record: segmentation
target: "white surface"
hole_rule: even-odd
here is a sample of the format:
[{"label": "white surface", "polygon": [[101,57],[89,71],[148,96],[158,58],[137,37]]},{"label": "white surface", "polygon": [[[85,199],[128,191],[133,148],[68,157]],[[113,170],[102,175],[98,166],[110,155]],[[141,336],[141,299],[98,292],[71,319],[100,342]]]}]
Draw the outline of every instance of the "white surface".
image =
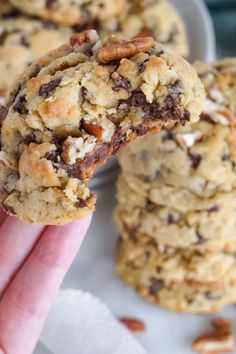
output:
[{"label": "white surface", "polygon": [[[63,287],[75,287],[93,293],[106,303],[112,312],[118,316],[129,316],[142,319],[147,324],[147,331],[139,336],[138,338],[149,354],[191,354],[191,344],[193,339],[207,329],[209,316],[205,315],[196,315],[178,314],[172,313],[145,302],[137,296],[133,290],[121,282],[115,273],[113,257],[117,235],[112,219],[112,213],[115,203],[114,197],[115,193],[114,182],[111,182],[106,188],[102,188],[99,192],[100,196],[93,222],[85,241],[79,254],[64,282]],[[222,313],[229,318],[235,320],[235,307],[231,307]],[[85,354],[83,352],[78,351],[78,354]],[[104,338],[105,342],[109,333]]]},{"label": "white surface", "polygon": [[[181,14],[186,25],[190,47],[190,55],[189,59],[191,63],[196,60],[206,61],[209,62],[214,60],[216,57],[216,51],[214,31],[212,22],[209,14],[203,1],[201,0],[170,0],[174,4]],[[109,170],[112,175],[112,171],[116,166],[116,160],[112,159],[106,166],[101,168],[95,175],[91,184],[91,186],[98,186],[104,183],[107,178],[107,175],[109,175]]]},{"label": "white surface", "polygon": [[43,331],[41,337],[42,344],[50,351],[57,354],[79,354],[147,354],[147,353],[130,332],[118,321],[104,304],[100,300],[89,293],[78,290],[68,289],[59,293],[53,304]]}]

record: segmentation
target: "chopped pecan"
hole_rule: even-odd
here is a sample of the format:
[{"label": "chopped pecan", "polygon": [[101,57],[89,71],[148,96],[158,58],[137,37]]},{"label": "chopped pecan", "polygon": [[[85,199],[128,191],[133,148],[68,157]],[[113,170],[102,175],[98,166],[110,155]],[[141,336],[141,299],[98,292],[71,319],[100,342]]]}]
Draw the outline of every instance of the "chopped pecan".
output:
[{"label": "chopped pecan", "polygon": [[113,61],[123,59],[121,58],[126,58],[131,57],[140,52],[144,52],[147,51],[154,46],[154,42],[153,38],[149,37],[144,37],[146,38],[137,38],[133,40],[125,42],[120,42],[109,44],[108,45],[101,48],[98,54],[98,57],[99,61],[105,64]]},{"label": "chopped pecan", "polygon": [[127,327],[130,331],[135,333],[140,332],[144,332],[146,330],[146,326],[144,322],[138,319],[130,318],[119,318],[120,322]]},{"label": "chopped pecan", "polygon": [[216,333],[218,332],[211,334],[199,337],[195,340],[192,346],[192,350],[198,353],[205,354],[214,354],[233,353],[234,351],[233,335],[232,334]]},{"label": "chopped pecan", "polygon": [[211,320],[211,323],[213,327],[217,332],[226,333],[231,333],[232,329],[232,322],[229,320],[222,318],[218,317],[220,318],[215,318]]},{"label": "chopped pecan", "polygon": [[100,142],[102,139],[103,130],[102,127],[96,124],[94,124],[83,121],[82,124],[83,127],[85,131],[89,134],[95,136]]},{"label": "chopped pecan", "polygon": [[213,354],[230,353],[234,353],[234,343],[232,331],[232,323],[226,319],[220,318],[216,318],[211,321],[212,327],[213,325],[214,330],[213,332],[205,335],[203,335],[197,338],[192,345],[192,350],[198,353],[205,354]]},{"label": "chopped pecan", "polygon": [[81,45],[86,42],[93,44],[95,44],[99,39],[99,38],[96,31],[89,29],[91,30],[86,30],[82,32],[78,33],[75,34],[70,37],[70,42],[71,46],[80,45]]}]

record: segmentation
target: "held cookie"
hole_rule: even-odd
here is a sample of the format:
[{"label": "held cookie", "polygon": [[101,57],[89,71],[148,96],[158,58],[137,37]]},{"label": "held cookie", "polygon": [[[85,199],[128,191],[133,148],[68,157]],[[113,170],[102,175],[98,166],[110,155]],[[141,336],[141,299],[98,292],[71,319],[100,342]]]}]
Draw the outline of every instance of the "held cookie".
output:
[{"label": "held cookie", "polygon": [[11,0],[12,3],[21,10],[31,15],[40,17],[47,20],[64,25],[87,25],[112,19],[121,17],[122,14],[126,7],[125,0],[77,0]]},{"label": "held cookie", "polygon": [[1,31],[0,40],[0,70],[1,74],[0,87],[0,94],[3,100],[7,91],[16,79],[18,75],[22,73],[25,68],[35,60],[45,54],[49,51],[58,47],[67,41],[72,32],[69,28],[59,28],[51,23],[43,21],[33,20],[18,16],[14,18],[10,17],[6,19],[0,19],[0,27]]},{"label": "held cookie", "polygon": [[64,45],[32,64],[18,82],[7,103],[8,113],[3,123],[2,132],[1,169],[1,198],[5,209],[30,223],[63,224],[82,216],[94,209],[95,197],[88,189],[87,184],[96,168],[104,164],[109,156],[116,153],[124,145],[139,136],[159,130],[164,126],[171,123],[187,124],[198,120],[204,95],[203,87],[195,71],[187,62],[155,42],[150,38],[138,39],[126,42],[113,38],[101,43],[95,31],[91,30],[72,36],[69,44]]},{"label": "held cookie", "polygon": [[162,43],[177,53],[182,56],[187,57],[189,53],[189,48],[185,25],[180,15],[173,5],[167,1],[159,0],[152,1],[147,1],[143,2],[139,1],[130,1],[131,8],[128,15],[120,25],[120,30],[123,35],[129,38],[151,36],[157,41]]}]

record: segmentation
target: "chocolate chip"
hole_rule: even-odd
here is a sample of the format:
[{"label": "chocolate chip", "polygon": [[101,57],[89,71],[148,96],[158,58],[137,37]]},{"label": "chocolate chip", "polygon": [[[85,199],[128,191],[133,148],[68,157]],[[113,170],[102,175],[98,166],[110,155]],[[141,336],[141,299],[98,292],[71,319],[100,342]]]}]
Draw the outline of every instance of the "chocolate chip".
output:
[{"label": "chocolate chip", "polygon": [[28,40],[25,36],[22,35],[20,39],[20,44],[23,46],[28,48],[30,45],[29,41]]},{"label": "chocolate chip", "polygon": [[143,124],[141,124],[137,126],[131,126],[130,129],[138,135],[136,136],[142,136],[147,134],[149,130],[149,128]]},{"label": "chocolate chip", "polygon": [[199,245],[205,243],[205,240],[203,236],[197,231],[196,233],[198,241],[197,240],[196,245]]},{"label": "chocolate chip", "polygon": [[25,106],[26,102],[27,104],[26,97],[27,96],[23,95],[19,97],[16,101],[13,106],[13,109],[14,111],[19,113],[20,114],[27,114],[28,112],[27,108]]},{"label": "chocolate chip", "polygon": [[58,78],[49,82],[50,83],[44,84],[42,85],[39,90],[39,96],[46,98],[58,87],[62,79],[61,77],[59,78]]},{"label": "chocolate chip", "polygon": [[6,38],[7,40],[8,35],[7,31],[4,30],[1,34],[0,37],[0,44],[1,46],[4,45]]},{"label": "chocolate chip", "polygon": [[58,25],[50,21],[44,20],[42,22],[41,20],[42,26],[43,28],[48,29],[57,29],[58,27]]},{"label": "chocolate chip", "polygon": [[222,161],[231,161],[231,156],[228,154],[224,154],[222,157]]},{"label": "chocolate chip", "polygon": [[144,60],[140,65],[139,68],[139,72],[142,73],[145,71],[147,63],[148,63],[149,59]]},{"label": "chocolate chip", "polygon": [[172,133],[167,131],[168,132],[164,132],[166,133],[162,136],[162,141],[174,140],[174,137]]},{"label": "chocolate chip", "polygon": [[206,299],[207,298],[210,300],[217,300],[221,298],[221,296],[219,295],[217,295],[209,291],[205,292]]},{"label": "chocolate chip", "polygon": [[24,144],[29,145],[31,143],[32,143],[36,142],[36,138],[34,134],[29,134],[25,136],[24,136],[23,140]]},{"label": "chocolate chip", "polygon": [[150,281],[149,291],[150,295],[156,295],[164,286],[164,282],[162,280],[158,280],[154,278],[153,277]]},{"label": "chocolate chip", "polygon": [[81,86],[80,92],[84,102],[85,98],[86,100],[87,94],[87,89],[83,86]]},{"label": "chocolate chip", "polygon": [[45,7],[45,8],[50,9],[51,9],[56,2],[58,1],[56,0],[46,0]]},{"label": "chocolate chip", "polygon": [[116,92],[123,88],[124,89],[128,90],[126,91],[131,91],[132,89],[132,87],[130,81],[126,78],[120,75],[115,79],[113,79],[114,83],[115,83],[115,87],[112,88],[113,91]]},{"label": "chocolate chip", "polygon": [[176,223],[173,215],[172,214],[168,214],[167,220],[168,224],[175,224]]},{"label": "chocolate chip", "polygon": [[80,199],[80,200],[77,201],[76,204],[77,207],[82,208],[86,207],[87,205],[85,200]]},{"label": "chocolate chip", "polygon": [[156,268],[157,273],[160,274],[162,271],[162,267],[158,266]]},{"label": "chocolate chip", "polygon": [[146,205],[146,209],[148,212],[152,212],[156,209],[156,205],[149,200],[148,201]]},{"label": "chocolate chip", "polygon": [[57,151],[55,150],[54,150],[47,152],[45,155],[45,157],[46,159],[56,163],[59,162],[60,158],[59,160],[59,155]]},{"label": "chocolate chip", "polygon": [[208,209],[209,214],[210,213],[217,212],[219,211],[219,207],[216,205]]},{"label": "chocolate chip", "polygon": [[35,63],[34,70],[34,76],[36,77],[38,75],[41,70],[41,69],[40,65],[36,64]]},{"label": "chocolate chip", "polygon": [[[172,87],[169,92],[169,94],[163,104],[161,105],[157,103],[151,103],[147,102],[146,97],[142,92],[138,90],[134,91],[129,99],[125,100],[120,100],[119,108],[119,112],[123,112],[127,114],[131,106],[139,108],[144,112],[144,120],[148,121],[151,120],[151,121],[158,120],[166,122],[170,119],[174,119],[184,125],[188,121],[190,120],[190,113],[186,109],[181,113],[178,107],[180,100],[180,95],[181,91],[182,83],[178,80]],[[143,133],[139,134],[143,136]]]},{"label": "chocolate chip", "polygon": [[5,107],[1,105],[0,106],[0,122],[1,122],[6,118],[8,111],[9,110]]},{"label": "chocolate chip", "polygon": [[191,167],[195,169],[199,166],[202,159],[201,155],[197,154],[193,154],[189,152],[188,155],[191,161]]},{"label": "chocolate chip", "polygon": [[154,175],[150,176],[140,176],[140,177],[144,182],[149,183],[154,181],[159,180],[163,178],[161,173],[159,172],[161,171],[156,171],[156,173]]}]

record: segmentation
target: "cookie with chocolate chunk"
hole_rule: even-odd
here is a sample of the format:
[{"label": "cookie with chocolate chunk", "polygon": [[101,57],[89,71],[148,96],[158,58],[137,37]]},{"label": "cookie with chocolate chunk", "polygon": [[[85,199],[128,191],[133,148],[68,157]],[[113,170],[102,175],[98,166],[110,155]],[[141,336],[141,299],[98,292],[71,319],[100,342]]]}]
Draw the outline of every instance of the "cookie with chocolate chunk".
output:
[{"label": "cookie with chocolate chunk", "polygon": [[150,302],[175,312],[188,312],[193,313],[208,312],[215,312],[236,301],[235,257],[234,253],[206,253],[204,256],[194,252],[183,252],[169,249],[167,252],[159,251],[153,243],[144,239],[140,239],[130,242],[119,240],[116,253],[116,268],[119,275],[126,283],[134,288],[141,297]]},{"label": "cookie with chocolate chunk", "polygon": [[47,53],[49,51],[56,48],[64,43],[72,33],[72,29],[61,27],[59,28],[53,24],[48,22],[29,19],[19,16],[14,17],[10,17],[6,19],[0,19],[0,27],[1,31],[0,38],[0,70],[1,74],[0,87],[0,95],[3,99],[9,89],[16,79],[18,75],[22,73],[24,69],[36,59]]},{"label": "cookie with chocolate chunk", "polygon": [[155,242],[157,247],[164,249],[169,247],[185,249],[198,251],[202,253],[208,251],[215,252],[223,250],[229,250],[236,247],[236,241],[235,237],[236,229],[235,221],[236,203],[236,190],[226,193],[217,193],[214,197],[204,198],[198,197],[194,194],[183,188],[172,187],[164,183],[146,183],[131,175],[124,174],[118,179],[117,192],[118,203],[115,213],[115,219],[119,232],[124,239],[134,239],[138,240],[143,237]]},{"label": "cookie with chocolate chunk", "polygon": [[204,98],[204,91],[202,85],[193,68],[184,60],[158,44],[150,37],[131,41],[107,40],[102,44],[96,32],[92,30],[72,36],[69,44],[64,45],[33,63],[17,83],[7,103],[8,114],[3,123],[2,132],[2,149],[0,153],[1,172],[1,200],[5,208],[23,220],[32,223],[63,224],[82,216],[94,209],[95,197],[88,189],[87,184],[96,168],[105,163],[108,157],[118,152],[120,148],[138,136],[157,131],[168,124],[177,123],[184,125],[198,120]]},{"label": "cookie with chocolate chunk", "polygon": [[183,282],[164,285],[163,283],[156,282],[151,279],[148,287],[142,285],[137,288],[139,295],[146,300],[150,302],[155,303],[162,307],[175,312],[202,313],[212,313],[220,311],[226,306],[236,302],[236,285],[231,285],[223,286],[193,282]]},{"label": "cookie with chocolate chunk", "polygon": [[184,128],[176,127],[161,133],[160,135],[147,138],[130,145],[128,148],[123,151],[120,157],[120,161],[123,171],[134,174],[144,181],[148,182],[155,181],[157,182],[163,180],[167,184],[176,188],[182,187],[190,191],[200,197],[212,197],[219,192],[229,192],[236,187],[236,106],[235,102],[236,88],[236,59],[228,59],[212,64],[202,64],[198,63],[196,67],[205,87],[207,96],[204,106],[200,121],[192,126]]},{"label": "cookie with chocolate chunk", "polygon": [[118,268],[137,283],[149,284],[149,279],[152,278],[158,281],[177,283],[178,282],[188,282],[192,281],[202,283],[207,283],[209,286],[217,284],[222,286],[229,285],[236,285],[236,246],[227,251],[216,252],[208,251],[202,253],[191,248],[187,249],[176,249],[169,247],[164,248],[161,243],[157,245],[155,241],[141,233],[137,239],[131,236],[127,239],[120,237],[117,243],[116,256],[116,263]]},{"label": "cookie with chocolate chunk", "polygon": [[64,25],[79,25],[79,26],[96,24],[98,22],[115,19],[121,17],[126,8],[126,0],[67,0],[69,1],[61,0],[11,0],[12,3],[22,11],[34,16],[37,16],[45,20],[53,21],[53,22]]},{"label": "cookie with chocolate chunk", "polygon": [[186,29],[182,19],[180,15],[173,5],[167,1],[159,0],[155,0],[151,1],[130,1],[131,8],[130,8],[128,16],[120,24],[120,33],[128,38],[151,36],[157,41],[162,43],[177,53],[182,56],[187,57],[189,53],[189,48]]}]

